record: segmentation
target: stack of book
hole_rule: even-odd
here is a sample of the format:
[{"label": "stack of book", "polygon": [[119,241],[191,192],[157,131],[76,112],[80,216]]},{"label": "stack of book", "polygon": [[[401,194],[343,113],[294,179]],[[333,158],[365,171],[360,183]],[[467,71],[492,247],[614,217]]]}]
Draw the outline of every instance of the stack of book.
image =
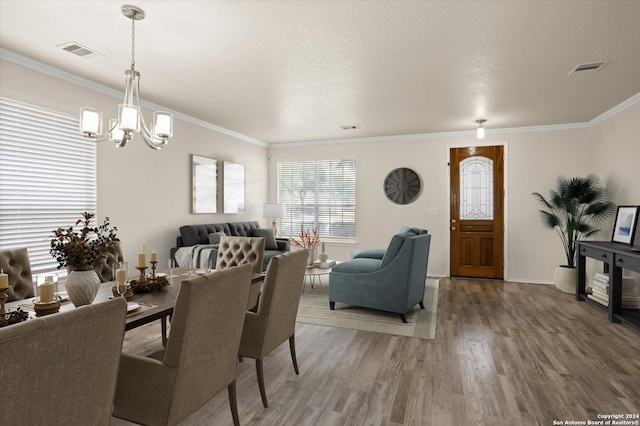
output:
[{"label": "stack of book", "polygon": [[[591,282],[591,286],[587,288],[587,294],[591,289],[591,293],[586,295],[587,297],[605,306],[608,306],[610,290],[608,274],[599,273],[595,273]],[[637,289],[638,285],[635,279],[631,278],[623,278],[622,283],[622,308],[627,309],[640,309],[640,296]]]},{"label": "stack of book", "polygon": [[322,261],[317,260],[314,262],[313,267],[318,268],[327,269],[332,267],[336,265],[336,261],[332,259],[328,259],[324,262],[320,262]]}]

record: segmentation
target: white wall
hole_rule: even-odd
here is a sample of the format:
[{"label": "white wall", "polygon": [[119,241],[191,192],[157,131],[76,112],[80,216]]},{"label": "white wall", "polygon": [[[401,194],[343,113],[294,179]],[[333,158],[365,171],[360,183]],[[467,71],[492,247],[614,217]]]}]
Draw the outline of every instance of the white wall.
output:
[{"label": "white wall", "polygon": [[[142,243],[146,243],[147,250],[157,249],[159,257],[160,267],[165,267],[171,247],[175,246],[180,226],[187,224],[233,221],[258,220],[267,227],[267,220],[262,218],[262,204],[266,202],[267,184],[264,178],[267,173],[266,148],[231,137],[178,119],[174,119],[174,136],[162,151],[150,150],[143,141],[136,136],[125,148],[117,149],[108,141],[100,143],[97,151],[98,189],[98,219],[100,224],[105,216],[109,216],[112,225],[118,227],[118,235],[123,243],[125,258],[130,262],[135,262]],[[99,108],[103,111],[106,120],[116,114],[119,100],[44,74],[4,61],[0,61],[0,96],[5,97],[75,115],[82,106]],[[242,214],[191,214],[191,154],[245,164],[246,198],[246,212]],[[147,119],[151,120],[151,111],[144,111]]]},{"label": "white wall", "polygon": [[[638,94],[635,103],[596,124],[590,129],[591,141],[591,171],[602,179],[603,184],[609,189],[612,201],[618,205],[640,205],[640,144],[640,94]],[[601,230],[597,238],[601,240],[608,240],[612,237],[613,221],[613,217],[606,223],[602,223]],[[601,267],[601,263],[588,259],[587,266],[591,271]],[[634,245],[640,247],[640,235],[636,235]],[[625,271],[625,275],[634,276],[640,279],[640,275]]]},{"label": "white wall", "polygon": [[[356,247],[386,247],[391,237],[401,225],[417,226],[428,229],[432,237],[428,274],[436,276],[449,276],[449,197],[448,152],[451,147],[482,145],[505,145],[506,177],[506,223],[508,231],[505,242],[507,266],[507,279],[514,281],[535,282],[552,282],[554,268],[565,259],[557,234],[542,227],[537,211],[538,207],[531,195],[535,191],[546,193],[554,184],[557,174],[582,175],[589,173],[589,133],[587,128],[566,129],[489,134],[481,144],[471,133],[464,135],[381,140],[373,142],[327,143],[311,146],[272,147],[269,165],[269,193],[272,200],[276,197],[277,165],[279,161],[311,159],[331,159],[354,158],[357,166],[357,245],[326,244],[329,255],[338,259],[348,259],[350,251]],[[422,179],[423,189],[418,199],[408,205],[396,205],[386,199],[382,189],[384,179],[388,172],[398,167],[407,167],[416,171]],[[436,208],[439,214],[427,215],[429,208]]]}]

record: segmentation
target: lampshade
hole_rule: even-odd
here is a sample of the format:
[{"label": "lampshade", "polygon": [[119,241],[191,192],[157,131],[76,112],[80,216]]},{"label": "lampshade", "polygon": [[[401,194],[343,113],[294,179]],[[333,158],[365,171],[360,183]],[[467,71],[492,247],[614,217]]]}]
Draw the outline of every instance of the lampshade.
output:
[{"label": "lampshade", "polygon": [[478,123],[477,134],[477,138],[480,139],[484,139],[485,135],[485,131],[484,124],[486,121],[485,119],[480,119],[475,121]]},{"label": "lampshade", "polygon": [[263,217],[268,218],[281,218],[285,217],[286,209],[285,204],[275,203],[265,203],[263,210]]}]

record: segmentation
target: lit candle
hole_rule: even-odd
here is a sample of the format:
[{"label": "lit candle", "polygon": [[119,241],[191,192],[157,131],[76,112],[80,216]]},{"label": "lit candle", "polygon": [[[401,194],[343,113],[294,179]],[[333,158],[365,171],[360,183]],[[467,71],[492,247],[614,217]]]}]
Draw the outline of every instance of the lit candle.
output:
[{"label": "lit candle", "polygon": [[9,288],[8,279],[8,274],[5,274],[2,269],[0,273],[0,290],[5,290]]},{"label": "lit candle", "polygon": [[123,268],[119,268],[116,272],[116,282],[118,283],[122,283],[126,282],[127,276],[127,271]]},{"label": "lit candle", "polygon": [[155,250],[152,250],[151,254],[150,252],[150,262],[157,262],[157,252]]},{"label": "lit candle", "polygon": [[40,286],[40,302],[44,303],[48,302],[52,302],[54,299],[54,286],[52,282],[51,281],[47,281]]},{"label": "lit candle", "polygon": [[146,244],[143,243],[140,253],[138,255],[138,267],[146,267]]}]

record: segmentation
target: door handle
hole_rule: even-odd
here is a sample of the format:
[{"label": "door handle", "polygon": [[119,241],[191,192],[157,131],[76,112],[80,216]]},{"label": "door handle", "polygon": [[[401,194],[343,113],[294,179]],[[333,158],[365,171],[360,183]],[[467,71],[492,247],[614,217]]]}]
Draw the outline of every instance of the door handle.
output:
[{"label": "door handle", "polygon": [[450,229],[453,231],[457,230],[456,229],[456,227],[451,227]]}]

